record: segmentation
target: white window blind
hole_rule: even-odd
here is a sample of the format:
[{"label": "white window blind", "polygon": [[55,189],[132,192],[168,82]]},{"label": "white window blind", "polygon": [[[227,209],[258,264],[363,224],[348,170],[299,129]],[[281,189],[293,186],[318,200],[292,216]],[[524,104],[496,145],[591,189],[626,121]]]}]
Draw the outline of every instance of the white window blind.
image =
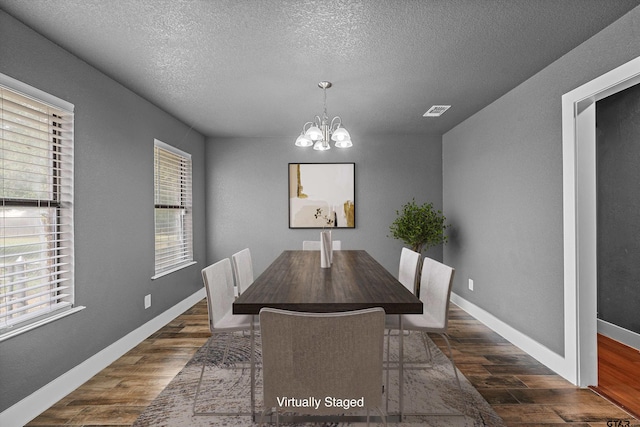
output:
[{"label": "white window blind", "polygon": [[0,334],[17,325],[23,326],[47,316],[58,316],[61,310],[70,308],[73,304],[74,293],[73,270],[73,107],[74,106],[0,74],[0,196],[2,200],[0,214]]},{"label": "white window blind", "polygon": [[155,276],[168,273],[193,263],[192,224],[192,168],[191,155],[155,139],[154,144],[155,236]]}]

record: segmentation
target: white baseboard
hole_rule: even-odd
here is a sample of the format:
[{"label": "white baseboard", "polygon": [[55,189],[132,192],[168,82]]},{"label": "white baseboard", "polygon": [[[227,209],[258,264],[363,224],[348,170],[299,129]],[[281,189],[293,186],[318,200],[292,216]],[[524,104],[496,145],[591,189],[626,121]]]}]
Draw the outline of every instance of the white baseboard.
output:
[{"label": "white baseboard", "polygon": [[19,427],[23,426],[44,411],[71,392],[147,338],[152,334],[188,309],[206,296],[204,288],[198,291],[117,341],[106,348],[65,373],[22,400],[0,413],[0,426],[7,427]]},{"label": "white baseboard", "polygon": [[621,327],[606,321],[599,319],[597,321],[597,331],[601,334],[635,349],[640,350],[640,335],[634,332]]},{"label": "white baseboard", "polygon": [[451,297],[452,302],[513,344],[521,349],[540,362],[572,383],[570,374],[567,370],[567,364],[565,358],[552,351],[545,346],[534,340],[477,306],[452,292]]}]

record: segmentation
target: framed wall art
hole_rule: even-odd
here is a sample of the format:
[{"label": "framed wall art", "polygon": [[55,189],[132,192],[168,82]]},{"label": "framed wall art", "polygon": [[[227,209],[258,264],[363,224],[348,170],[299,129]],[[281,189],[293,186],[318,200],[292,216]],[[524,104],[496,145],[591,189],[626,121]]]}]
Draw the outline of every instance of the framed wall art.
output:
[{"label": "framed wall art", "polygon": [[289,163],[289,228],[355,228],[355,163]]}]

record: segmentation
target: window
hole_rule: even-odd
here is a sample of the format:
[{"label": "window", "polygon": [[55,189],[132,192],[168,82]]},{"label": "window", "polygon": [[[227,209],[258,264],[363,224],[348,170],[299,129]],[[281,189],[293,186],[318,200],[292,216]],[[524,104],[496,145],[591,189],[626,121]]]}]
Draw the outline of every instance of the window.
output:
[{"label": "window", "polygon": [[192,223],[192,168],[191,155],[155,139],[154,144],[155,240],[155,278],[159,277],[189,265],[193,264]]},{"label": "window", "polygon": [[8,77],[0,74],[0,227],[0,338],[5,338],[39,322],[49,321],[72,308],[74,300],[73,221],[73,105]]}]

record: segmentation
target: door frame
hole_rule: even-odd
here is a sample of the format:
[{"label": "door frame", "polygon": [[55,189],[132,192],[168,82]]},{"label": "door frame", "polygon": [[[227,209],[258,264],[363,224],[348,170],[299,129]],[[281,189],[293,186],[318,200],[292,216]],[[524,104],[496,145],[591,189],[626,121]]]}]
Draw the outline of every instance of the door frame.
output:
[{"label": "door frame", "polygon": [[564,293],[565,377],[576,385],[583,387],[597,384],[597,253],[596,222],[597,218],[596,151],[596,101],[640,83],[640,56],[597,78],[563,95],[562,100],[563,180],[564,278]]}]

